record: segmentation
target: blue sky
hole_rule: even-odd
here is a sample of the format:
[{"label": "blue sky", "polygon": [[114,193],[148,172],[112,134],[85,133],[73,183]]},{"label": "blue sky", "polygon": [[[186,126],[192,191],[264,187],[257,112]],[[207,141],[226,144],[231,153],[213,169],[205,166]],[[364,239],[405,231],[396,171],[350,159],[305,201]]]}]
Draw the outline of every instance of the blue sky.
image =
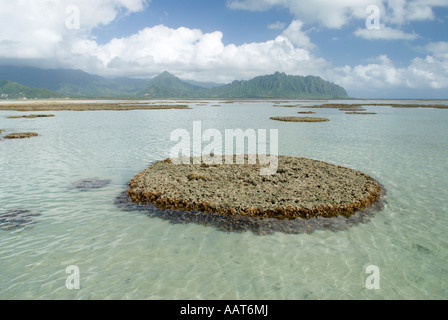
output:
[{"label": "blue sky", "polygon": [[[369,98],[448,98],[448,4],[447,0],[216,0],[25,0],[20,2],[0,0],[0,59],[2,63],[31,65],[51,68],[58,67],[78,69],[91,73],[112,77],[121,76],[150,78],[166,70],[183,79],[224,83],[279,71],[295,75],[317,75],[345,87],[351,96]],[[379,30],[369,30],[365,25],[370,13],[365,10],[371,4],[378,10]],[[70,18],[77,19],[80,25],[72,29],[66,25]],[[66,10],[70,6],[78,8],[78,17]]]}]

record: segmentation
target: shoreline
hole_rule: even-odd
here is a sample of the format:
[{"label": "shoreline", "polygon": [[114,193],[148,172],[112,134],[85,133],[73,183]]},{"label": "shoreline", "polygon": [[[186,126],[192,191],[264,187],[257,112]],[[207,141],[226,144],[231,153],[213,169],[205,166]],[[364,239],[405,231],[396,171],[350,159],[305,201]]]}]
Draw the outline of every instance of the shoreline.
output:
[{"label": "shoreline", "polygon": [[[150,110],[169,110],[173,109],[186,110],[193,109],[188,104],[203,103],[219,103],[223,104],[244,103],[273,102],[275,107],[280,107],[320,109],[337,109],[344,108],[349,109],[370,106],[380,106],[398,108],[425,108],[448,109],[448,100],[440,99],[429,100],[427,99],[364,99],[352,99],[334,100],[339,102],[308,106],[304,105],[276,105],[279,103],[301,103],[315,101],[329,102],[333,100],[326,99],[305,99],[301,100],[293,99],[160,99],[156,100],[126,99],[83,99],[51,100],[46,99],[44,100],[0,100],[0,111],[19,111],[23,112],[36,111],[103,111]],[[413,101],[414,103],[352,103],[358,101],[386,101],[399,102]],[[425,102],[447,102],[447,105],[441,104],[420,104],[414,102]]]}]

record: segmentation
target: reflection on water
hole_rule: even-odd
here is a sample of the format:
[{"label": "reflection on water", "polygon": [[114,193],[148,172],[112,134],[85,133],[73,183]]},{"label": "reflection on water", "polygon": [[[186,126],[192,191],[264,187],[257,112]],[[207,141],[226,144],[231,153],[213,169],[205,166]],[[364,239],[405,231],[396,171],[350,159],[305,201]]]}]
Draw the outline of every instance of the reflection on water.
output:
[{"label": "reflection on water", "polygon": [[[55,118],[18,119],[12,120],[6,117],[24,113],[0,111],[0,130],[5,130],[2,135],[13,132],[39,132],[39,137],[27,140],[0,140],[0,214],[8,213],[7,221],[25,222],[25,226],[0,229],[0,299],[342,299],[446,299],[448,295],[448,268],[446,264],[448,253],[448,192],[446,185],[448,174],[448,110],[365,107],[377,115],[356,117],[337,110],[315,108],[316,116],[330,118],[328,123],[282,123],[269,120],[270,116],[293,116],[306,109],[273,107],[274,102],[261,102],[222,104],[212,101],[209,107],[190,104],[193,110],[54,112]],[[193,121],[201,120],[204,129],[279,129],[279,154],[305,157],[337,164],[365,172],[383,184],[387,192],[383,209],[366,215],[347,229],[341,221],[330,225],[325,221],[316,221],[316,229],[303,226],[302,232],[268,232],[264,225],[246,221],[220,221],[221,217],[176,213],[176,220],[165,220],[163,211],[152,208],[129,209],[121,195],[127,188],[128,181],[152,162],[167,158],[171,148],[170,133],[177,128],[192,130]],[[365,287],[366,268],[372,264],[381,270],[381,290],[370,290]],[[72,264],[80,268],[81,290],[67,290],[65,269]],[[107,181],[101,188],[73,188],[73,181],[91,183]],[[298,101],[294,104],[311,105],[323,102]],[[189,219],[199,219],[203,223],[183,223]],[[239,232],[227,232],[230,225]]]}]

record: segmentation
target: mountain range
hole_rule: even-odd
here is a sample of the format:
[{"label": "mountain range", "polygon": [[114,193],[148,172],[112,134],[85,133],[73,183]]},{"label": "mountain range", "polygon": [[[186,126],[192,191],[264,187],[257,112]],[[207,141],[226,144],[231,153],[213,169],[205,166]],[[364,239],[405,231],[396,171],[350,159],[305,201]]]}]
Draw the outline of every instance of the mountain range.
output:
[{"label": "mountain range", "polygon": [[274,99],[304,99],[308,98],[323,99],[349,98],[344,88],[315,76],[293,76],[278,72],[272,75],[259,76],[250,80],[236,81],[225,85],[214,83],[205,83],[181,80],[168,72],[164,72],[153,79],[136,79],[123,77],[111,79],[87,73],[79,70],[63,69],[48,70],[30,67],[8,66],[0,66],[0,94],[0,98],[7,99],[31,98],[35,99],[44,98],[97,98],[144,99],[186,99],[190,98],[243,99],[259,98]]}]

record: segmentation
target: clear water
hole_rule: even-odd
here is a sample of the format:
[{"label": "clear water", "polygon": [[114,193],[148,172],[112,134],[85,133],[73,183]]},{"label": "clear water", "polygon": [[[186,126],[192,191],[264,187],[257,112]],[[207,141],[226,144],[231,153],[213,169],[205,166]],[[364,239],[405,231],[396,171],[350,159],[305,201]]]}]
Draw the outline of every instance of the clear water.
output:
[{"label": "clear water", "polygon": [[[22,132],[36,131],[41,135],[33,139],[0,141],[0,213],[12,209],[23,209],[40,212],[33,226],[0,232],[0,299],[334,299],[448,299],[448,138],[448,110],[432,109],[401,109],[385,107],[368,107],[375,115],[347,115],[339,110],[319,109],[316,115],[331,118],[327,123],[285,123],[268,120],[272,116],[294,116],[299,109],[273,107],[273,102],[223,104],[219,107],[198,106],[192,101],[193,110],[138,111],[52,112],[57,117],[33,119],[6,119],[19,112],[0,111],[0,129]],[[193,121],[201,120],[203,128],[232,129],[279,129],[279,154],[306,157],[338,164],[366,172],[383,184],[387,191],[385,207],[370,222],[354,226],[344,231],[317,231],[311,234],[274,234],[261,237],[251,232],[227,233],[214,228],[195,224],[174,224],[136,212],[125,212],[114,206],[114,199],[126,189],[128,181],[152,162],[168,157],[173,144],[170,140],[171,131],[178,128],[191,130]],[[94,177],[113,180],[103,189],[83,191],[70,188],[71,182]],[[66,266],[79,266],[81,290],[66,289]],[[371,290],[366,287],[368,265],[378,266],[380,273],[380,290]],[[318,102],[297,102],[306,105]]]}]

